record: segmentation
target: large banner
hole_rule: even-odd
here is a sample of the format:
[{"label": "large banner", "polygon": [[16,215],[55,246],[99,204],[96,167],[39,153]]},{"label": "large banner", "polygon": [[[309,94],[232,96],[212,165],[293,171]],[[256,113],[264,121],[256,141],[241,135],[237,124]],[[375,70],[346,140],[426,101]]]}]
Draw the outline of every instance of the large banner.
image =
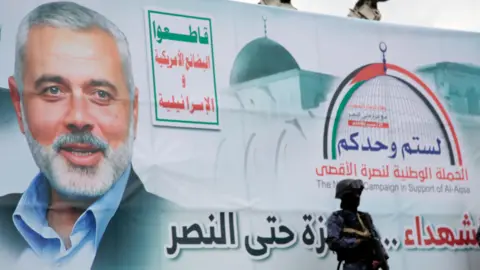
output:
[{"label": "large banner", "polygon": [[480,220],[480,181],[475,178],[480,172],[480,34],[399,26],[347,18],[330,17],[265,6],[210,0],[75,1],[65,2],[20,0],[0,2],[0,167],[3,175],[0,187],[0,261],[3,269],[206,269],[212,270],[337,269],[337,256],[327,248],[327,221],[331,213],[341,208],[335,196],[336,183],[345,178],[364,180],[360,210],[370,213],[388,254],[391,269],[416,270],[476,270],[480,268],[479,244],[475,236]]}]

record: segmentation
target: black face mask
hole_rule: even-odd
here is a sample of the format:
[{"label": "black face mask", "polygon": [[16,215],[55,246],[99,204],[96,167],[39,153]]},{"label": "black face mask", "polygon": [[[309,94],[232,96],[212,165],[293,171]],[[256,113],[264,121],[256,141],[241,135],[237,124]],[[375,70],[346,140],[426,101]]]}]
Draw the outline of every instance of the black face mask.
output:
[{"label": "black face mask", "polygon": [[348,193],[342,198],[341,207],[342,209],[356,211],[360,204],[360,194],[356,193]]}]

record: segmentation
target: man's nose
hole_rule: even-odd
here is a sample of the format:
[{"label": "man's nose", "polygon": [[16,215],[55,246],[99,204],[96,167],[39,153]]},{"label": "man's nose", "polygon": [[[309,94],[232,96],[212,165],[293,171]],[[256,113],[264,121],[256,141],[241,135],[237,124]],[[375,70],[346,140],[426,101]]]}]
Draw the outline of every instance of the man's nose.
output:
[{"label": "man's nose", "polygon": [[85,132],[90,131],[94,128],[93,120],[90,115],[88,105],[88,101],[82,94],[72,95],[72,99],[69,110],[68,109],[68,114],[65,118],[65,125],[70,132]]}]

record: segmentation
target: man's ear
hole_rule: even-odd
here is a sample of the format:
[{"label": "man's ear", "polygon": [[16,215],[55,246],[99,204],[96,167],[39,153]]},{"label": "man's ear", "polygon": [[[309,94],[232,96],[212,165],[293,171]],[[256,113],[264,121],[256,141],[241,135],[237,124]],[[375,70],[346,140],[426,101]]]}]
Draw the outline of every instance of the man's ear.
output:
[{"label": "man's ear", "polygon": [[8,82],[10,93],[11,98],[14,108],[19,126],[22,133],[25,133],[25,128],[23,124],[21,104],[22,100],[21,97],[21,93],[19,92],[18,85],[13,76],[9,76]]},{"label": "man's ear", "polygon": [[139,93],[138,88],[135,88],[133,104],[133,112],[134,130],[134,137],[135,139],[137,135],[138,117],[139,103],[138,99],[139,97]]}]

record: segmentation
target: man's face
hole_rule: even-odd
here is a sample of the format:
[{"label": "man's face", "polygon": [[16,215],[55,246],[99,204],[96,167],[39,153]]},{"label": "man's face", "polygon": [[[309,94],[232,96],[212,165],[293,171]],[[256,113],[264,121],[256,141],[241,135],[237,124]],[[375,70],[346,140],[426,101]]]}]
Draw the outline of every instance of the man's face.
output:
[{"label": "man's face", "polygon": [[41,171],[46,175],[54,189],[62,195],[70,197],[91,198],[100,196],[110,189],[129,164],[137,119],[138,95],[136,89],[133,103],[130,96],[122,66],[121,58],[114,38],[100,29],[93,29],[86,31],[77,31],[47,27],[34,27],[29,34],[25,52],[23,102],[18,92],[17,83],[12,77],[8,80],[21,130],[26,136],[34,158]]},{"label": "man's face", "polygon": [[353,194],[353,199],[352,203],[358,207],[360,205],[361,197],[361,191],[357,191],[357,189]]},{"label": "man's face", "polygon": [[359,207],[361,198],[361,191],[356,189],[344,195],[343,199],[342,197],[342,202],[344,202],[344,205],[348,207],[348,208],[355,209]]}]

